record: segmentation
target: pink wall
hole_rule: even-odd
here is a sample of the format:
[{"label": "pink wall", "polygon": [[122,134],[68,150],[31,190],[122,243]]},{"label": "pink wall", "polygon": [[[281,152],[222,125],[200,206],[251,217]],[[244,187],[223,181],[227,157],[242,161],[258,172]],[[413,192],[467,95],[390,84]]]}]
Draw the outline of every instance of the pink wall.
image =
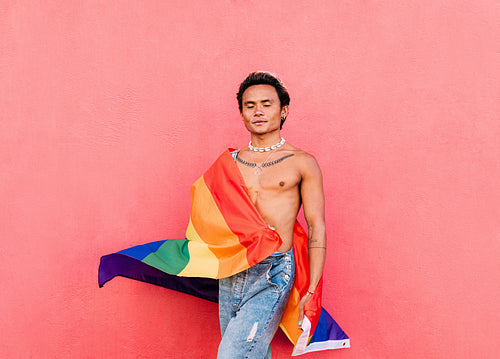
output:
[{"label": "pink wall", "polygon": [[[499,286],[500,262],[500,131],[498,99],[498,8],[495,1],[363,1],[273,2],[221,1],[207,2],[171,1],[41,1],[0,1],[0,235],[1,239],[0,358],[212,358],[219,340],[216,304],[120,277],[99,290],[96,284],[99,256],[139,243],[183,236],[189,209],[189,186],[226,146],[244,146],[249,138],[240,121],[234,96],[239,82],[251,71],[264,68],[280,74],[292,94],[291,113],[283,135],[290,142],[315,154],[323,169],[326,187],[329,248],[325,278],[324,304],[351,337],[352,349],[305,356],[313,358],[495,358],[500,350]],[[288,358],[292,348],[281,332],[272,344],[277,358]]]}]

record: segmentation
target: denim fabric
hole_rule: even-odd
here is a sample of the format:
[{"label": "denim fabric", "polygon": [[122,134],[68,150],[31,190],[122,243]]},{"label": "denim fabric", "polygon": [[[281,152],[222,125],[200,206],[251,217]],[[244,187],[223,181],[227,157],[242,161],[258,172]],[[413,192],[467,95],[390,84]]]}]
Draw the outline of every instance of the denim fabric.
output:
[{"label": "denim fabric", "polygon": [[270,343],[278,327],[294,282],[295,272],[293,250],[284,253],[276,252],[261,262],[244,271],[230,277],[219,280],[219,316],[222,338],[218,352],[218,359],[229,359],[252,358],[256,359],[271,358],[271,348]]}]

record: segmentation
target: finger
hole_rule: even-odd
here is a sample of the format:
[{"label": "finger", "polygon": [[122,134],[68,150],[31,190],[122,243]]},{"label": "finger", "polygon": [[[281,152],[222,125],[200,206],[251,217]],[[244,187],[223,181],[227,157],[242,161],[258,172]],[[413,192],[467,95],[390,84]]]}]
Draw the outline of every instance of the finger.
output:
[{"label": "finger", "polygon": [[299,310],[298,325],[299,329],[302,325],[302,324],[304,317],[304,308],[302,304],[302,302],[299,306]]}]

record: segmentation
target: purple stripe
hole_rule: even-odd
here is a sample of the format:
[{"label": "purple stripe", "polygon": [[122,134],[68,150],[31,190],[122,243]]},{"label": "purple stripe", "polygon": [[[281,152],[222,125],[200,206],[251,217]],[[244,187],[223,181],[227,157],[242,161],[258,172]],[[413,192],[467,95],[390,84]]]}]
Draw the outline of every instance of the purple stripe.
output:
[{"label": "purple stripe", "polygon": [[120,253],[115,253],[101,257],[99,269],[99,286],[101,287],[107,282],[116,276],[121,276],[164,287],[188,294],[214,302],[218,302],[218,281],[210,278],[186,277],[180,277],[168,274],[136,259]]}]

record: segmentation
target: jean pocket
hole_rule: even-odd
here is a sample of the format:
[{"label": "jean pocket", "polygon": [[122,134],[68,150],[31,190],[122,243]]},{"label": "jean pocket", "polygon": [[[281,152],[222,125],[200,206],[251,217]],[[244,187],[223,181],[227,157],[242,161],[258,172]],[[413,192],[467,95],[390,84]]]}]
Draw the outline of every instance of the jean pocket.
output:
[{"label": "jean pocket", "polygon": [[269,284],[273,286],[275,290],[281,294],[286,290],[290,283],[293,279],[292,273],[291,266],[287,261],[283,261],[278,265],[274,265],[270,267],[267,273],[267,279]]}]

